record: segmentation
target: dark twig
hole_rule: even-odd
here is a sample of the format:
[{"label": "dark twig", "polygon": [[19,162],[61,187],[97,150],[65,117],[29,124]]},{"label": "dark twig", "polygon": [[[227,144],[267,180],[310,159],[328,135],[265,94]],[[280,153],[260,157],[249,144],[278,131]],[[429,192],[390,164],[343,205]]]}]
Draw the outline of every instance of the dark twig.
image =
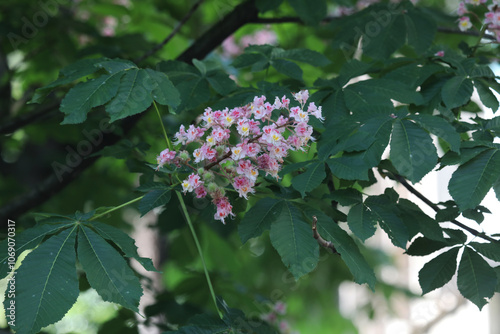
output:
[{"label": "dark twig", "polygon": [[317,217],[313,216],[312,226],[313,236],[317,241],[319,245],[323,247],[331,250],[334,254],[338,254],[340,255],[331,241],[326,240],[321,236],[317,230]]},{"label": "dark twig", "polygon": [[[435,211],[436,212],[442,211],[439,207],[428,199],[422,194],[407,182],[402,176],[395,174],[390,174],[407,189]],[[500,241],[493,238],[487,235],[483,232],[478,231],[465,225],[454,219],[449,221],[467,231],[473,235],[484,239],[494,243],[500,243]]]},{"label": "dark twig", "polygon": [[39,120],[52,114],[56,110],[60,103],[60,101],[55,101],[29,113],[23,114],[15,118],[5,122],[4,124],[0,125],[0,135],[10,134],[27,125],[35,121]]},{"label": "dark twig", "polygon": [[199,0],[193,5],[189,11],[181,20],[168,36],[160,43],[140,57],[134,60],[135,63],[139,63],[141,62],[155,53],[161,49],[179,32],[181,28],[191,17],[204,0]]}]

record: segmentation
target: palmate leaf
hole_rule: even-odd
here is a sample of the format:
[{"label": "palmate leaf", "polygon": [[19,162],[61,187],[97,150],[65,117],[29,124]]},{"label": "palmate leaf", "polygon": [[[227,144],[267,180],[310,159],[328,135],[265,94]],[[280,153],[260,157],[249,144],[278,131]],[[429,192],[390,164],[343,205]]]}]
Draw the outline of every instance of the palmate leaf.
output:
[{"label": "palmate leaf", "polygon": [[457,265],[457,257],[460,247],[454,247],[436,257],[424,265],[419,274],[419,282],[424,295],[425,294],[436,289],[441,287],[448,282],[449,282],[455,273]]},{"label": "palmate leaf", "polygon": [[[51,237],[37,248],[27,255],[15,276],[16,284],[16,318],[15,327],[16,333],[38,333],[40,329],[61,319],[77,300],[79,293],[78,278],[76,272],[76,263],[75,244],[77,227],[73,226]],[[10,303],[10,299],[6,298],[4,304],[7,310]]]},{"label": "palmate leaf", "polygon": [[283,201],[280,215],[276,219],[271,225],[270,232],[270,237],[273,247],[277,250],[281,257],[283,262],[293,275],[297,279],[313,270],[317,263],[319,258],[319,247],[316,241],[312,236],[311,229],[309,225],[303,219],[301,211],[291,203],[287,201]]},{"label": "palmate leaf", "polygon": [[70,90],[62,101],[60,109],[66,116],[62,124],[76,124],[85,121],[88,113],[92,108],[106,104],[105,109],[113,121],[142,112],[148,108],[154,100],[161,104],[175,108],[180,102],[178,91],[173,85],[165,74],[151,69],[140,69],[132,62],[118,59],[114,60],[102,59],[100,61],[92,64],[96,70],[103,69],[106,73],[98,77],[78,84]]},{"label": "palmate leaf", "polygon": [[325,170],[325,166],[323,162],[317,162],[319,163],[314,163],[309,166],[308,167],[305,172],[296,176],[292,179],[292,186],[301,193],[303,199],[305,197],[306,193],[311,191],[318,187],[325,178],[326,176]]},{"label": "palmate leaf", "polygon": [[467,246],[463,252],[458,271],[457,284],[461,294],[472,302],[481,310],[483,306],[487,304],[487,299],[491,298],[495,292],[498,280],[495,270],[479,255],[471,248]]},{"label": "palmate leaf", "polygon": [[83,77],[94,73],[100,69],[94,65],[103,61],[106,58],[93,58],[91,59],[83,59],[79,60],[72,64],[64,68],[60,71],[60,75],[58,79],[46,86],[37,89],[30,103],[41,103],[48,93],[49,93],[56,87],[72,83],[74,81]]},{"label": "palmate leaf", "polygon": [[[487,107],[492,109],[494,113],[495,112],[499,109],[499,102],[498,100],[489,87],[485,81],[481,79],[474,79],[474,86],[476,87],[477,91],[482,103]],[[491,71],[491,69],[487,68]]]},{"label": "palmate leaf", "polygon": [[472,81],[465,76],[456,76],[449,79],[443,87],[441,95],[444,103],[450,109],[458,107],[466,104],[470,99],[473,92],[473,88]]},{"label": "palmate leaf", "polygon": [[133,311],[138,312],[139,300],[143,293],[141,285],[137,277],[120,254],[107,242],[100,236],[87,227],[83,226],[79,229],[78,238],[78,259],[86,273],[87,279],[90,284],[105,301],[117,303]]},{"label": "palmate leaf", "polygon": [[140,257],[137,251],[137,247],[135,244],[135,240],[123,231],[112,226],[95,221],[90,222],[85,224],[90,227],[95,229],[99,235],[113,243],[119,247],[126,257],[133,258],[137,260],[146,270],[158,272],[154,266],[150,258],[146,258]]},{"label": "palmate leaf", "polygon": [[118,72],[108,75],[103,75],[95,79],[92,79],[86,82],[82,82],[77,85],[68,92],[62,101],[60,107],[61,112],[67,115],[61,124],[76,124],[84,122],[86,120],[88,112],[93,108],[104,104],[111,100],[117,93],[121,78],[124,74],[124,72]]},{"label": "palmate leaf", "polygon": [[448,186],[450,194],[456,202],[459,207],[462,211],[474,208],[479,205],[489,190],[500,176],[500,153],[498,149],[489,149],[480,153],[472,159],[460,166],[453,174]]},{"label": "palmate leaf", "polygon": [[432,133],[446,141],[450,146],[451,150],[458,153],[460,150],[460,143],[461,141],[460,136],[454,127],[448,122],[442,118],[437,116],[422,114],[418,115],[411,115],[411,119],[428,131]]},{"label": "palmate leaf", "polygon": [[436,149],[429,134],[417,125],[408,120],[397,120],[393,126],[393,130],[390,147],[391,145],[390,155],[392,163],[399,173],[408,178],[411,182],[415,183],[419,181],[436,166],[438,158]]},{"label": "palmate leaf", "polygon": [[376,228],[376,219],[364,204],[360,203],[353,206],[350,210],[347,216],[347,222],[350,229],[360,240],[364,241],[374,235]]},{"label": "palmate leaf", "polygon": [[148,193],[139,201],[138,207],[140,214],[141,212],[141,217],[150,211],[155,208],[166,204],[170,201],[171,197],[171,188],[164,186],[163,189],[157,189],[152,191]]},{"label": "palmate leaf", "polygon": [[368,264],[362,255],[353,239],[329,217],[320,211],[312,209],[304,210],[307,217],[317,216],[317,224],[318,232],[324,239],[332,242],[337,250],[340,254],[342,259],[348,267],[353,275],[355,281],[359,284],[367,283],[369,287],[373,290],[375,289],[376,278],[372,268]]},{"label": "palmate leaf", "polygon": [[403,249],[406,249],[406,244],[409,238],[409,232],[407,227],[405,224],[397,214],[398,210],[395,204],[386,194],[376,196],[371,196],[366,199],[364,203],[370,210],[373,218],[377,221],[382,228],[388,235],[394,245]]},{"label": "palmate leaf", "polygon": [[[61,229],[71,226],[73,221],[68,222],[64,219],[65,222],[60,224],[52,224],[40,223],[34,227],[26,230],[16,235],[15,244],[15,251],[17,255],[20,255],[23,251],[34,248],[48,235],[55,234]],[[8,264],[8,244],[9,240],[8,238],[0,242],[0,277],[3,278],[11,271]],[[62,220],[58,217],[58,221]]]},{"label": "palmate leaf", "polygon": [[355,153],[351,154],[345,154],[341,157],[337,157],[326,160],[327,163],[333,175],[341,179],[350,180],[369,180],[368,171],[371,167],[364,161],[362,153]]},{"label": "palmate leaf", "polygon": [[450,246],[447,242],[435,240],[424,237],[417,237],[411,244],[407,249],[406,254],[413,256],[425,256],[431,254],[440,249]]},{"label": "palmate leaf", "polygon": [[497,243],[484,243],[472,242],[468,244],[470,245],[469,246],[473,247],[476,251],[486,257],[495,261],[500,262],[500,245]]},{"label": "palmate leaf", "polygon": [[251,238],[257,237],[270,228],[272,222],[280,215],[283,208],[282,201],[280,200],[269,198],[265,198],[257,202],[245,215],[238,226],[238,233],[242,242],[245,243]]}]

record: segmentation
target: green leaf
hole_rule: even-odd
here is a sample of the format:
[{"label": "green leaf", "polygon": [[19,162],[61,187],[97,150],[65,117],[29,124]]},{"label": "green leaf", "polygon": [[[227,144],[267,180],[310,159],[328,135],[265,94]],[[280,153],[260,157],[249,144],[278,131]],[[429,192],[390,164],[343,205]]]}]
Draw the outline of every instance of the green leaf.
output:
[{"label": "green leaf", "polygon": [[433,253],[443,248],[450,246],[449,244],[443,241],[439,241],[427,238],[428,237],[417,237],[411,244],[407,249],[406,254],[413,256],[425,256]]},{"label": "green leaf", "polygon": [[207,70],[205,63],[202,61],[196,60],[198,59],[193,59],[192,61],[194,66],[196,67],[203,77],[206,76]]},{"label": "green leaf", "polygon": [[292,185],[296,190],[300,192],[303,198],[305,197],[306,193],[311,191],[318,187],[325,178],[326,176],[324,162],[319,162],[311,165],[307,168],[305,172],[296,176],[292,180]]},{"label": "green leaf", "polygon": [[430,217],[421,210],[420,207],[413,202],[406,199],[399,199],[398,208],[401,212],[399,215],[405,222],[410,232],[411,237],[410,238],[419,233],[423,234],[426,237],[435,240],[440,241],[444,241],[443,231],[438,222],[434,219]]},{"label": "green leaf", "polygon": [[[39,223],[35,227],[27,229],[15,236],[15,255],[20,255],[23,251],[35,248],[47,235],[55,234],[60,230],[75,224],[71,219],[69,222],[58,224]],[[9,243],[11,241],[8,237],[0,242],[0,278],[5,277],[14,268],[10,268],[8,260],[9,256],[8,252],[9,248]],[[61,221],[61,218],[57,219]],[[66,219],[62,220],[66,222]]]},{"label": "green leaf", "polygon": [[325,66],[331,63],[329,59],[322,54],[318,52],[308,49],[291,49],[289,50],[285,50],[279,54],[279,58],[283,58],[295,61],[303,62],[314,66],[321,67]]},{"label": "green leaf", "polygon": [[327,6],[325,0],[316,0],[313,6],[310,1],[304,0],[288,0],[290,4],[302,21],[309,25],[318,25],[322,19],[326,16],[327,12]]},{"label": "green leaf", "polygon": [[263,13],[267,11],[272,10],[277,8],[282,4],[283,0],[256,0],[256,5],[259,10],[260,13]]},{"label": "green leaf", "polygon": [[236,90],[237,87],[235,82],[231,79],[229,77],[227,74],[220,70],[216,70],[210,72],[206,79],[215,90],[218,93],[225,96]]},{"label": "green leaf", "polygon": [[466,104],[470,99],[473,92],[473,88],[472,81],[465,76],[455,76],[448,80],[442,89],[442,93],[441,93],[443,101],[448,108],[452,109]]},{"label": "green leaf", "polygon": [[421,11],[417,9],[412,8],[408,10],[407,14],[402,15],[405,22],[407,38],[406,44],[414,48],[414,49],[418,54],[422,54],[426,52],[433,42],[437,29],[436,23],[434,18],[426,12]]},{"label": "green leaf", "polygon": [[106,111],[111,117],[110,122],[112,122],[141,112],[147,109],[153,101],[151,94],[143,87],[151,79],[145,70],[136,69],[133,69],[126,71],[122,78],[116,95],[106,106]]},{"label": "green leaf", "polygon": [[347,189],[338,189],[332,192],[328,197],[339,203],[340,205],[344,206],[348,206],[360,203],[362,203],[362,196],[361,192],[353,188],[349,188]]},{"label": "green leaf", "polygon": [[347,216],[347,222],[350,229],[358,238],[364,241],[374,235],[376,228],[376,219],[364,204],[360,203],[353,206],[350,210]]},{"label": "green leaf", "polygon": [[329,217],[319,210],[309,209],[305,211],[307,217],[317,216],[317,231],[324,239],[332,242],[339,253],[342,259],[348,267],[354,277],[355,282],[359,284],[367,283],[374,292],[376,280],[375,274],[360,252],[357,245],[351,237]]},{"label": "green leaf", "polygon": [[105,301],[117,303],[133,311],[138,312],[139,301],[142,294],[142,288],[139,280],[123,258],[115,249],[100,236],[87,227],[80,227],[78,235],[78,259],[86,273],[87,279],[90,284]]},{"label": "green leaf", "polygon": [[[76,263],[75,244],[77,227],[75,226],[51,237],[27,255],[15,276],[16,291],[15,300],[16,314],[14,330],[18,333],[38,333],[43,327],[56,322],[62,318],[77,300],[79,293],[78,278],[76,272]],[[7,294],[4,304],[6,309],[11,304]]]},{"label": "green leaf", "polygon": [[489,149],[480,153],[474,158],[459,167],[453,174],[450,180],[448,187],[450,194],[456,202],[459,207],[462,211],[473,208],[479,205],[489,190],[500,176],[500,154],[498,149]]},{"label": "green leaf", "polygon": [[479,255],[470,247],[465,247],[459,266],[457,281],[458,288],[461,294],[472,302],[481,310],[483,306],[487,304],[487,299],[491,298],[494,294],[498,279],[495,270]]},{"label": "green leaf", "polygon": [[[493,188],[497,199],[500,200],[500,178],[498,179],[497,179],[493,185]],[[0,276],[1,278],[1,274]]]},{"label": "green leaf", "polygon": [[390,155],[392,163],[399,173],[408,178],[411,182],[415,183],[419,181],[436,166],[438,158],[435,147],[429,134],[409,120],[398,120],[394,123],[392,136]]},{"label": "green leaf", "polygon": [[352,154],[345,154],[341,157],[328,159],[326,161],[333,175],[341,179],[350,180],[368,180],[368,170],[372,167],[370,167],[364,162],[362,153],[356,153]]},{"label": "green leaf", "polygon": [[245,215],[238,226],[238,233],[242,242],[245,243],[251,238],[257,237],[270,228],[272,222],[276,220],[282,209],[282,201],[270,198],[266,198],[260,200],[252,206],[252,207]]},{"label": "green leaf", "polygon": [[[347,87],[357,92],[369,101],[373,101],[373,104],[389,104],[391,99],[404,103],[411,103],[419,105],[419,104],[423,103],[423,99],[421,95],[413,89],[403,86],[400,82],[387,79],[369,79],[352,84]],[[375,103],[379,100],[385,100],[385,103]]]},{"label": "green leaf", "polygon": [[496,97],[490,89],[489,87],[484,80],[479,79],[475,79],[474,84],[476,88],[481,101],[486,107],[491,108],[495,113],[499,108],[499,103]]},{"label": "green leaf", "polygon": [[121,78],[124,74],[124,71],[107,75],[103,75],[95,79],[80,83],[71,89],[66,95],[62,101],[60,107],[60,111],[67,115],[65,117],[61,124],[76,124],[84,122],[86,120],[88,112],[93,108],[104,104],[111,100],[117,93]]},{"label": "green leaf", "polygon": [[282,202],[282,209],[280,214],[271,225],[270,234],[271,243],[281,256],[283,262],[293,275],[297,279],[313,270],[317,263],[319,258],[319,247],[316,241],[312,236],[311,228],[308,223],[303,220],[302,214],[299,209],[289,202]]},{"label": "green leaf", "polygon": [[472,247],[478,252],[484,256],[495,261],[500,262],[500,245],[497,243],[484,243],[472,242],[468,244],[468,245]]},{"label": "green leaf", "polygon": [[272,59],[271,64],[278,72],[297,80],[302,81],[302,70],[298,65],[293,62],[283,59]]},{"label": "green leaf", "polygon": [[174,109],[178,114],[186,109],[193,109],[206,102],[210,99],[210,91],[208,83],[206,79],[202,77],[197,69],[185,63],[177,61],[170,61],[166,62],[161,62],[159,65],[159,71],[166,73],[168,77],[179,92],[181,100],[181,104]]},{"label": "green leaf", "polygon": [[176,108],[180,103],[180,95],[178,91],[173,84],[164,73],[152,70],[153,69],[145,69],[145,71],[148,75],[150,79],[151,87],[147,86],[146,89],[150,90],[154,100],[163,105],[167,105]]},{"label": "green leaf", "polygon": [[90,59],[83,59],[79,60],[72,64],[64,68],[60,72],[60,77],[56,80],[48,85],[37,89],[30,103],[41,103],[46,96],[56,87],[68,84],[82,77],[87,76],[94,73],[100,69],[94,65],[104,60],[102,58],[94,58]]},{"label": "green leaf", "polygon": [[388,235],[394,245],[401,248],[406,249],[406,244],[409,238],[409,233],[407,227],[397,214],[397,206],[391,201],[387,195],[380,195],[378,196],[371,196],[366,199],[364,203],[370,210],[374,219],[376,219],[381,227]]},{"label": "green leaf", "polygon": [[155,208],[166,204],[170,201],[171,195],[171,188],[170,187],[161,189],[157,190],[154,190],[148,193],[139,201],[138,207],[140,214],[141,212],[141,217],[147,213]]},{"label": "green leaf", "polygon": [[415,122],[428,131],[443,139],[450,145],[450,149],[455,152],[460,153],[460,145],[461,141],[460,136],[454,127],[448,122],[441,117],[424,114],[420,114],[418,115],[412,115],[411,117]]},{"label": "green leaf", "polygon": [[123,231],[112,226],[95,221],[84,224],[95,229],[99,235],[115,244],[123,252],[125,257],[133,258],[137,260],[146,270],[150,271],[159,272],[154,266],[150,258],[146,258],[140,257],[137,250],[137,246],[135,244],[135,240]]},{"label": "green leaf", "polygon": [[454,247],[434,258],[423,266],[419,273],[419,282],[424,295],[425,294],[436,289],[441,287],[448,282],[449,282],[455,273],[457,265],[457,258],[459,247]]},{"label": "green leaf", "polygon": [[250,66],[252,66],[255,64],[259,64],[264,63],[268,64],[269,60],[266,56],[260,53],[253,53],[245,51],[246,52],[240,55],[233,61],[232,65],[236,68],[242,68]]}]

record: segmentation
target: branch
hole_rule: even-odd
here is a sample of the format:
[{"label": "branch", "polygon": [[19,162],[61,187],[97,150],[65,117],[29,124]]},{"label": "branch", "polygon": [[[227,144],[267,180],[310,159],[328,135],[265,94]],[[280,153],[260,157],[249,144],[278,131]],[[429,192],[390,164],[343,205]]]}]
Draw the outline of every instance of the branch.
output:
[{"label": "branch", "polygon": [[38,109],[33,111],[29,113],[23,114],[15,118],[5,122],[4,124],[0,125],[0,135],[5,135],[10,134],[27,125],[33,122],[43,118],[49,115],[56,110],[60,103],[60,101],[56,101],[54,102],[43,106]]},{"label": "branch", "polygon": [[217,47],[228,37],[235,32],[241,27],[248,23],[252,23],[256,21],[258,17],[258,11],[254,3],[254,0],[249,0],[235,7],[233,11],[227,15],[220,21],[211,28],[193,43],[193,45],[180,55],[177,60],[191,63],[193,59],[203,59],[212,51]]},{"label": "branch", "polygon": [[[245,24],[253,21],[258,13],[253,0],[249,0],[238,6],[211,29],[201,36],[181,55],[176,59],[180,61],[191,62],[193,58],[202,59],[208,54],[224,40]],[[40,205],[71,183],[74,179],[98,160],[99,156],[83,160],[81,164],[76,167],[70,172],[66,173],[61,183],[55,175],[50,176],[43,181],[38,187],[10,202],[0,208],[0,228],[6,229],[7,219],[14,219],[35,207]],[[132,129],[139,120],[145,113],[141,113],[122,120],[123,128]],[[114,144],[119,138],[112,134],[104,134],[102,145],[99,145],[99,150],[105,146]]]},{"label": "branch", "polygon": [[182,19],[172,31],[161,43],[157,44],[154,48],[150,50],[140,57],[134,60],[135,63],[139,63],[141,62],[155,53],[161,49],[179,32],[181,27],[189,20],[194,13],[204,0],[198,0],[192,7],[189,11]]},{"label": "branch", "polygon": [[[436,212],[442,211],[441,209],[413,187],[401,176],[396,174],[390,174],[408,190],[417,197],[430,207]],[[487,235],[483,232],[480,232],[461,223],[454,219],[449,221],[467,231],[473,235],[484,239],[489,241],[493,243],[500,243],[500,241],[493,238]]]},{"label": "branch", "polygon": [[313,236],[317,241],[319,245],[323,247],[331,250],[334,254],[338,254],[340,255],[331,241],[328,241],[322,238],[322,237],[317,230],[317,217],[313,216],[312,226]]}]

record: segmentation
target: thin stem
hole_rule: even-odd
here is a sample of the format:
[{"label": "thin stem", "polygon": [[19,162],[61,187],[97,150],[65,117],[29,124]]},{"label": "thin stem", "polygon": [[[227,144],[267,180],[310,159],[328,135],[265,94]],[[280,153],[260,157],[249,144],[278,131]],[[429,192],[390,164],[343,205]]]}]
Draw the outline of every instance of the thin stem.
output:
[{"label": "thin stem", "polygon": [[160,112],[155,101],[153,99],[153,104],[157,113],[163,133],[164,136],[167,143],[167,146],[169,150],[172,150],[172,144],[169,139],[167,135],[166,129],[165,129]]},{"label": "thin stem", "polygon": [[203,265],[204,271],[209,289],[213,300],[214,305],[221,319],[223,318],[223,314],[218,308],[216,299],[213,287],[208,271],[204,258],[203,252],[195,231],[188,212],[183,198],[180,192],[176,190],[176,193],[180,203],[185,217],[192,234],[194,240],[200,257]]},{"label": "thin stem", "polygon": [[136,202],[140,200],[144,197],[144,195],[127,202],[120,205],[112,208],[100,214],[94,216],[90,219],[89,220],[91,221],[101,217],[107,215],[107,214],[122,208],[128,205]]},{"label": "thin stem", "polygon": [[[390,174],[408,190],[417,197],[430,207],[436,212],[442,211],[439,207],[428,199],[422,194],[407,182],[402,176],[395,174]],[[454,219],[449,221],[457,226],[458,226],[467,231],[473,235],[484,239],[489,241],[493,243],[499,243],[500,241],[493,238],[487,235],[483,232],[480,232],[474,229],[469,227],[462,223]]]}]

